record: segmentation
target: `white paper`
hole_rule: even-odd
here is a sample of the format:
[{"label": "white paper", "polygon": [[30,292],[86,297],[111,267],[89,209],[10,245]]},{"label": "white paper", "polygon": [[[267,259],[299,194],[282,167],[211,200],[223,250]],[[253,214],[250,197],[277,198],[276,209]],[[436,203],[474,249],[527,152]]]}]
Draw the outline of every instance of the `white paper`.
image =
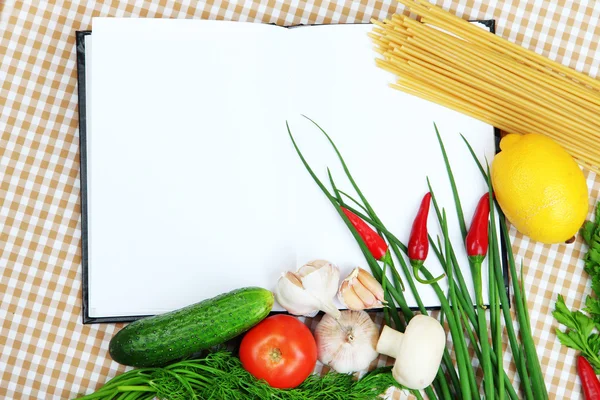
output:
[{"label": "white paper", "polygon": [[[430,180],[441,207],[446,207],[452,242],[467,282],[471,282],[469,267],[445,166],[433,125],[437,124],[453,167],[466,220],[468,225],[480,197],[488,189],[459,133],[467,138],[484,164],[484,157],[491,161],[494,155],[494,127],[448,109],[389,88],[395,77],[374,65],[375,52],[367,33],[373,29],[371,25],[330,25],[291,30],[297,52],[293,63],[311,79],[302,82],[302,95],[294,101],[289,116],[298,140],[312,167],[319,173],[322,180],[327,181],[326,168],[330,168],[338,186],[357,198],[330,146],[315,127],[297,114],[301,112],[309,116],[330,134],[346,160],[356,181],[381,219],[400,240],[407,244],[412,223],[424,194],[428,191],[426,178]],[[300,225],[295,242],[301,244],[298,250],[298,262],[310,258],[312,254],[322,254],[340,264],[345,275],[355,266],[367,268],[363,256],[347,228],[323,197],[307,173],[300,168],[295,171],[306,195],[302,207],[298,209]],[[430,285],[416,284],[425,305],[438,306],[439,301]],[[427,227],[434,238],[442,234],[432,205]],[[426,264],[435,277],[444,271],[431,250]],[[405,295],[410,306],[416,306],[416,301],[407,286]],[[322,227],[310,236],[306,234],[316,223]],[[483,267],[483,279],[487,283],[487,262]],[[483,288],[484,301],[489,297],[486,283]],[[439,285],[446,291],[446,280],[442,280]]]},{"label": "white paper", "polygon": [[[355,196],[332,149],[318,129],[299,114],[305,114],[320,124],[334,139],[366,197],[390,230],[405,242],[422,196],[427,192],[425,177],[429,176],[440,203],[446,207],[454,245],[468,283],[470,278],[446,173],[432,123],[437,123],[454,167],[467,222],[486,186],[458,132],[465,135],[479,155],[492,159],[494,152],[493,127],[387,87],[394,77],[376,67],[367,25],[343,25],[286,29],[269,25],[193,20],[101,19],[93,19],[93,56],[88,130],[89,274],[91,317],[153,314],[168,311],[243,286],[261,286],[272,290],[282,271],[296,269],[309,260],[322,257],[340,265],[343,277],[355,266],[367,267],[360,250],[339,216],[304,169],[287,135],[286,120],[311,166],[328,187],[326,169],[329,165],[339,187]],[[429,286],[417,285],[426,306],[440,305]],[[442,272],[432,252],[426,263],[435,275]],[[432,207],[428,228],[434,236],[439,230]],[[408,304],[416,304],[407,289]]]}]

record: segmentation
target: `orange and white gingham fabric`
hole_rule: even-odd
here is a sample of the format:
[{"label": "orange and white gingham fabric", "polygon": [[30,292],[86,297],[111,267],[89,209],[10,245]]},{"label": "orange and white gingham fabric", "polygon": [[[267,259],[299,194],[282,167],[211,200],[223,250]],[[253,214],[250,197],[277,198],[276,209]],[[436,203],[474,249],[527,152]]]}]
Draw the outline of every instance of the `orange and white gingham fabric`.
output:
[{"label": "orange and white gingham fabric", "polygon": [[[331,2],[321,1],[218,2],[172,1],[137,2],[133,1],[0,1],[0,340],[0,399],[67,399],[91,391],[125,369],[110,360],[107,352],[109,340],[121,325],[108,324],[84,326],[81,322],[81,249],[75,42],[75,30],[90,29],[92,16],[223,19],[292,25],[299,24],[367,22],[371,17],[383,18],[398,11],[397,3],[389,0]],[[600,1],[550,2],[541,0],[505,1],[440,0],[435,3],[467,19],[496,19],[497,34],[593,76],[597,76],[600,57],[596,56],[600,40]],[[532,242],[513,231],[511,235],[516,256],[524,259],[525,279],[534,333],[551,399],[569,399],[582,397],[575,369],[575,352],[560,346],[553,332],[557,326],[551,314],[558,292],[564,295],[569,306],[580,307],[589,285],[580,260],[585,250],[580,240],[573,245],[545,246]],[[587,179],[591,189],[590,210],[600,195],[600,178],[590,173]],[[390,361],[382,357],[377,363],[384,364]],[[394,398],[406,396],[395,392]]]}]

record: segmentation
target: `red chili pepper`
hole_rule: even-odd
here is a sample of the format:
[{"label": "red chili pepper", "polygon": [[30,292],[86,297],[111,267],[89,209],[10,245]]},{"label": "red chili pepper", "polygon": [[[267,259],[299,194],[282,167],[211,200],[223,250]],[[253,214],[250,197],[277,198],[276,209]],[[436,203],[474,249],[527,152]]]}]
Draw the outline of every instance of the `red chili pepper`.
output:
[{"label": "red chili pepper", "polygon": [[380,261],[384,261],[386,257],[389,257],[388,246],[383,238],[359,217],[344,207],[341,207],[342,210],[361,237],[374,258]]},{"label": "red chili pepper", "polygon": [[444,274],[429,280],[424,279],[419,276],[419,270],[423,265],[427,257],[429,249],[427,222],[431,198],[431,194],[429,191],[423,198],[419,209],[413,223],[408,245],[408,254],[413,271],[416,280],[423,284],[430,284],[436,282],[444,277]]},{"label": "red chili pepper", "polygon": [[577,360],[577,368],[582,385],[585,400],[600,400],[600,382],[597,377],[593,368],[590,364],[584,357],[580,355]]},{"label": "red chili pepper", "polygon": [[[364,221],[354,213],[342,206],[341,209],[349,220],[360,236],[372,255],[375,259],[384,263],[383,272],[385,276],[386,266],[387,265],[393,266],[392,261],[387,244],[383,238]],[[396,274],[402,290],[404,290],[404,286],[402,281],[399,276]],[[382,284],[385,291],[385,284],[386,280],[382,280]]]},{"label": "red chili pepper", "polygon": [[489,232],[488,217],[489,219],[490,208],[489,193],[485,193],[479,201],[473,217],[469,231],[466,237],[466,246],[467,254],[471,262],[475,264],[481,264],[485,258],[488,248]]},{"label": "red chili pepper", "polygon": [[486,308],[483,303],[482,291],[481,266],[487,253],[489,238],[489,227],[488,222],[490,210],[490,204],[489,193],[485,193],[480,199],[474,214],[469,231],[466,237],[466,249],[469,260],[471,264],[473,278],[475,286],[475,293],[478,306],[482,308]]}]

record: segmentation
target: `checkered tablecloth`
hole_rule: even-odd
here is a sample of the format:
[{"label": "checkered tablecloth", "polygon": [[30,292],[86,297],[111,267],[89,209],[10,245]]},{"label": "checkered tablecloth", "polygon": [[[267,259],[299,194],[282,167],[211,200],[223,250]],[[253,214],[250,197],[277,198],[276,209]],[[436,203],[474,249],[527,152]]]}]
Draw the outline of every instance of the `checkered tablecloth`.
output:
[{"label": "checkered tablecloth", "polygon": [[[367,22],[371,17],[383,18],[399,10],[394,1],[369,0],[340,2],[318,1],[308,3],[300,0],[255,2],[137,1],[0,1],[0,360],[0,399],[66,399],[90,392],[125,369],[109,359],[107,351],[110,338],[122,325],[85,325],[81,323],[81,239],[75,44],[75,30],[90,29],[92,16],[118,16],[160,18],[194,18],[251,21],[287,25],[317,23]],[[600,57],[596,55],[600,41],[600,2],[524,0],[519,2],[497,1],[446,0],[436,2],[464,18],[497,20],[497,34],[593,76],[597,76]],[[580,260],[585,250],[580,240],[573,245],[545,246],[532,242],[513,231],[511,235],[517,257],[524,259],[525,278],[533,329],[551,399],[569,399],[582,397],[575,369],[575,353],[560,346],[554,334],[556,326],[551,314],[558,292],[564,295],[569,306],[580,307],[589,286]],[[590,208],[600,196],[600,179],[589,173]],[[379,364],[389,362],[381,357]]]}]

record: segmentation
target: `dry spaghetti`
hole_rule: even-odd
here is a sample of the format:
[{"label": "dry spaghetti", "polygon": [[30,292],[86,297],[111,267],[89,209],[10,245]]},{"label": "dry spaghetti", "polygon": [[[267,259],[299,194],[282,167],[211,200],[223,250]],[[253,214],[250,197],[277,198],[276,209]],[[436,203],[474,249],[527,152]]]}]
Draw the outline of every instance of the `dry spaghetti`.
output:
[{"label": "dry spaghetti", "polygon": [[403,15],[394,15],[389,19],[373,22],[375,26],[371,35],[382,58],[376,59],[379,66],[397,75],[398,79],[392,87],[450,108],[488,123],[508,132],[525,134],[534,132],[545,134],[559,143],[583,166],[598,173],[600,168],[600,81],[578,72],[484,30],[423,0],[397,0],[420,17],[420,22]]}]

